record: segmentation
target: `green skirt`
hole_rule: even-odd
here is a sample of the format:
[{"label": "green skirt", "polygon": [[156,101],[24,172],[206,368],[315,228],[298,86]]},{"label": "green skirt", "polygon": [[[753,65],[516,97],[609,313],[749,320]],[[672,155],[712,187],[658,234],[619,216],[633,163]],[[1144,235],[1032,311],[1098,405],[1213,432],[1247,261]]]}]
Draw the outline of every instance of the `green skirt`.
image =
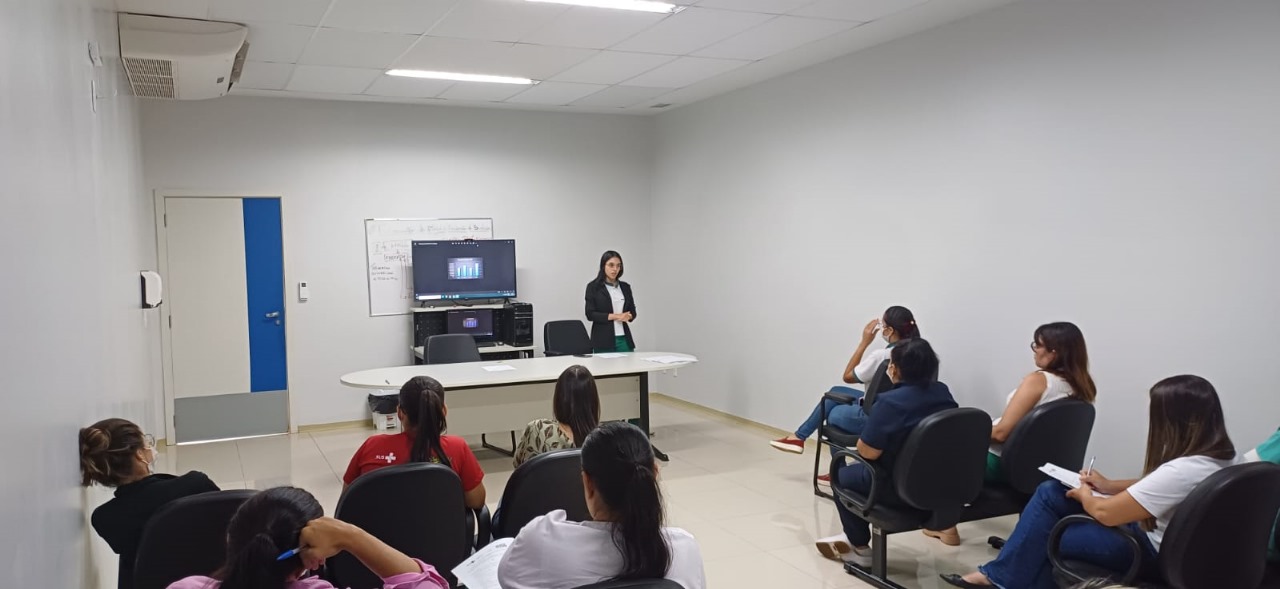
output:
[{"label": "green skirt", "polygon": [[603,349],[594,349],[593,353],[602,353],[617,352],[624,353],[633,352],[634,350],[629,344],[626,336],[615,336],[615,348],[611,350]]}]

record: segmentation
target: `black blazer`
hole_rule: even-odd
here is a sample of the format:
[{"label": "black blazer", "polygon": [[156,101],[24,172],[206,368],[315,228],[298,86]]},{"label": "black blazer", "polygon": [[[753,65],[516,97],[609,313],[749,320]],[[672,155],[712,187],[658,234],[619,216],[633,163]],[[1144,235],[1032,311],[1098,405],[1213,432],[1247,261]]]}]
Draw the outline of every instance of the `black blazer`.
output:
[{"label": "black blazer", "polygon": [[[613,322],[607,318],[613,311],[613,301],[604,282],[594,280],[587,284],[585,295],[585,309],[587,320],[592,323],[591,342],[594,350],[609,351],[617,350]],[[618,281],[625,299],[623,311],[631,313],[634,321],[637,314],[631,287],[627,282]],[[635,347],[629,322],[623,324],[628,343],[634,351]]]}]

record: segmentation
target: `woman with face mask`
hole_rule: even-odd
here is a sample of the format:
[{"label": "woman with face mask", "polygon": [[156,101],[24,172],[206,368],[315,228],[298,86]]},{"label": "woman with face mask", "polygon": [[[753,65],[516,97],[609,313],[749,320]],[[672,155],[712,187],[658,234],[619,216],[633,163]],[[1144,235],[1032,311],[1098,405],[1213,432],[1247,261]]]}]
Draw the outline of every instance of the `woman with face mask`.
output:
[{"label": "woman with face mask", "polygon": [[[871,380],[881,363],[889,359],[891,350],[905,340],[919,337],[920,333],[912,312],[903,306],[894,306],[887,309],[881,318],[871,320],[862,331],[860,342],[847,364],[843,376],[843,382],[850,384],[862,384]],[[844,404],[825,399],[815,407],[808,418],[792,435],[769,442],[778,450],[800,454],[804,449],[804,441],[817,430],[821,423],[824,403],[828,423],[854,435],[860,432],[867,418],[859,400],[865,391],[843,386],[832,387],[831,392],[845,393],[859,399],[855,404]],[[878,335],[885,341],[887,347],[867,352]],[[822,475],[817,478],[820,485],[829,486],[829,475]]]},{"label": "woman with face mask", "polygon": [[219,489],[204,473],[193,471],[181,476],[153,473],[156,457],[155,440],[130,421],[113,418],[100,421],[79,431],[80,461],[83,487],[95,483],[116,489],[114,498],[95,509],[91,517],[93,528],[120,557],[119,587],[132,587],[133,566],[144,527],[151,516],[167,503],[183,497]]}]

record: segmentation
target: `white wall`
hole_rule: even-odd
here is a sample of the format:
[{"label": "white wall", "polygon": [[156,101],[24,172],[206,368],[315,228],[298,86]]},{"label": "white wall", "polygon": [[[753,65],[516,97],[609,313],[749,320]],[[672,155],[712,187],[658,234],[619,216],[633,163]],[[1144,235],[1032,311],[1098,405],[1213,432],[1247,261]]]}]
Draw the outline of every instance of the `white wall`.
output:
[{"label": "white wall", "polygon": [[[141,161],[135,106],[126,86],[119,86],[114,15],[90,0],[0,1],[0,212],[0,366],[0,394],[3,398],[5,427],[0,428],[0,446],[9,450],[11,464],[0,477],[0,555],[0,585],[9,587],[114,587],[114,556],[87,526],[87,513],[109,493],[99,488],[84,494],[79,488],[77,431],[81,427],[110,416],[129,418],[151,431],[158,430],[157,325],[155,311],[141,311],[138,271],[156,266],[151,207],[141,183]],[[97,39],[108,56],[103,69],[90,66],[86,43]],[[96,114],[91,107],[90,82],[96,78],[100,85]],[[97,578],[102,563],[105,578]]]},{"label": "white wall", "polygon": [[[142,120],[146,185],[153,189],[185,189],[282,195],[287,283],[289,373],[294,423],[300,425],[367,419],[364,392],[340,386],[339,377],[346,372],[410,363],[410,316],[369,317],[363,218],[493,217],[496,237],[517,239],[520,299],[534,303],[538,344],[543,321],[583,317],[583,288],[596,272],[599,254],[612,247],[624,255],[641,304],[655,294],[645,278],[654,274],[648,259],[650,233],[648,204],[652,166],[651,123],[643,118],[235,97],[197,103],[152,102],[144,105]],[[296,303],[296,281],[310,283],[311,301]],[[637,321],[640,342],[653,341],[654,330]]]},{"label": "white wall", "polygon": [[1032,364],[1028,345],[1037,324],[1058,320],[1076,321],[1086,335],[1100,392],[1093,446],[1103,472],[1139,472],[1146,433],[1146,392],[1159,378],[1180,373],[1201,374],[1218,386],[1237,447],[1249,449],[1277,426],[1280,307],[1276,305],[1280,166],[1280,5],[1271,0],[1025,1],[660,116],[653,206],[654,252],[648,315],[658,326],[660,347],[696,353],[704,362],[661,385],[684,398],[779,427],[794,428],[828,386],[835,384],[863,324],[893,303],[910,306],[943,359],[943,377],[961,401],[995,412]]}]

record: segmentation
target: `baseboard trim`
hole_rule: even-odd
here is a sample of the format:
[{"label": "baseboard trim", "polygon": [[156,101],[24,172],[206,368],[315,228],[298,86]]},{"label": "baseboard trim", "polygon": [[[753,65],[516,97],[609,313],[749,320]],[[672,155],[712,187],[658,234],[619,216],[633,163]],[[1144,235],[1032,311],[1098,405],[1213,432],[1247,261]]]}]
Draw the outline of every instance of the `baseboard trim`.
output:
[{"label": "baseboard trim", "polygon": [[[778,438],[788,436],[794,433],[754,421],[716,409],[661,393],[651,392],[651,398],[657,402],[670,405],[701,414],[709,418],[735,425],[743,426],[761,431],[765,435]],[[806,446],[816,448],[816,442],[811,439],[805,441]]]},{"label": "baseboard trim", "polygon": [[335,430],[361,428],[375,428],[372,419],[358,420],[316,424],[302,425],[298,426],[298,433],[306,433],[330,431]]}]

